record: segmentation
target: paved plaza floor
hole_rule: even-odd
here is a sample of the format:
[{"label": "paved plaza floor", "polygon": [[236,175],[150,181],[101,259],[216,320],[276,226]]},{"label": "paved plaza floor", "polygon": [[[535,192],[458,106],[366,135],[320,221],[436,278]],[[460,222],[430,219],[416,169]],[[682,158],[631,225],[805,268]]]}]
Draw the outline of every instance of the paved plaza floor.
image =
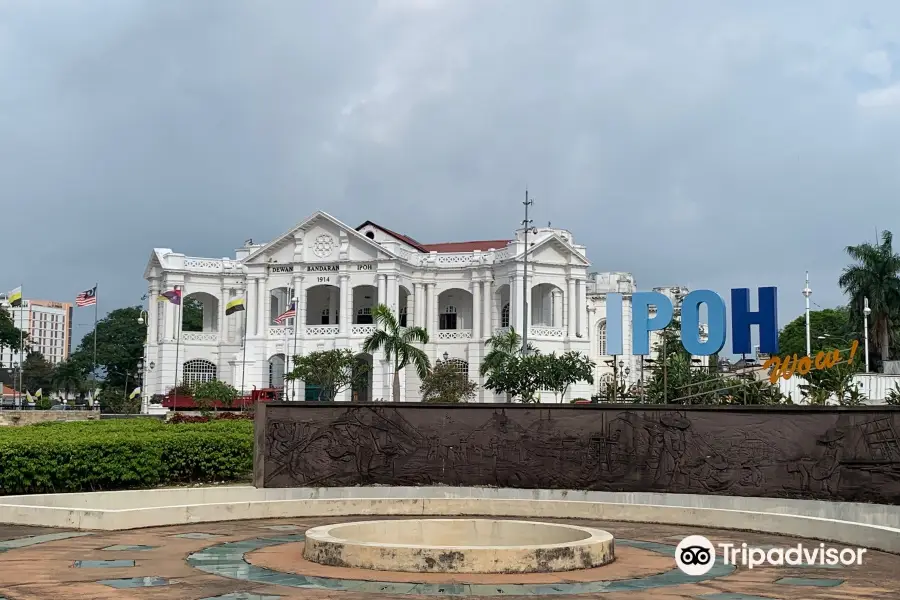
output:
[{"label": "paved plaza floor", "polygon": [[794,566],[746,569],[718,564],[706,577],[689,579],[676,569],[673,556],[676,544],[686,535],[700,534],[715,542],[733,542],[766,547],[786,547],[809,542],[785,537],[675,526],[587,521],[559,521],[604,529],[616,536],[616,561],[609,566],[577,572],[525,575],[422,575],[325,567],[302,560],[303,532],[310,527],[366,517],[227,522],[115,532],[84,532],[0,525],[0,599],[11,600],[176,600],[283,600],[292,599],[379,600],[427,598],[533,598],[537,596],[608,600],[650,598],[654,600],[697,599],[705,600],[826,599],[831,600],[900,599],[900,556],[868,551],[861,566],[846,567]]}]

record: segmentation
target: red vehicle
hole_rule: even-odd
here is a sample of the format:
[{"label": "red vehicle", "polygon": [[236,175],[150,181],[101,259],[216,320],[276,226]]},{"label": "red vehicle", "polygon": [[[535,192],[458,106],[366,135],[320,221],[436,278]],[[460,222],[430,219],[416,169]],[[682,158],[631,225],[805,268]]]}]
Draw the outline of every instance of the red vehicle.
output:
[{"label": "red vehicle", "polygon": [[[253,389],[250,394],[237,399],[230,408],[226,407],[220,402],[213,402],[209,408],[216,410],[231,410],[247,408],[258,402],[269,402],[281,400],[283,394],[283,390],[279,388],[264,388],[262,389]],[[200,410],[193,397],[188,395],[178,394],[173,390],[168,393],[164,398],[162,402],[162,406],[169,409],[180,410]]]}]

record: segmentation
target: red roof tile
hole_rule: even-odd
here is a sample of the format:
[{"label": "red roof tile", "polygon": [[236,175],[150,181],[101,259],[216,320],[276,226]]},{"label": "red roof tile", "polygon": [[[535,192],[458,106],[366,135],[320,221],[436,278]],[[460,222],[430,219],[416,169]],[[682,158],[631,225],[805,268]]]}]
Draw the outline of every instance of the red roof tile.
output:
[{"label": "red roof tile", "polygon": [[486,240],[482,241],[451,242],[432,244],[426,244],[422,246],[427,252],[435,251],[441,253],[463,253],[477,251],[486,251],[490,249],[501,249],[507,246],[510,240]]},{"label": "red roof tile", "polygon": [[506,247],[511,240],[490,240],[476,241],[448,242],[432,244],[423,244],[408,236],[393,231],[368,220],[356,228],[357,232],[368,225],[372,226],[402,242],[407,244],[424,253],[434,252],[445,253],[484,251],[491,249],[500,249]]},{"label": "red roof tile", "polygon": [[14,396],[16,395],[16,391],[12,388],[8,386],[4,385],[2,385],[2,396]]}]

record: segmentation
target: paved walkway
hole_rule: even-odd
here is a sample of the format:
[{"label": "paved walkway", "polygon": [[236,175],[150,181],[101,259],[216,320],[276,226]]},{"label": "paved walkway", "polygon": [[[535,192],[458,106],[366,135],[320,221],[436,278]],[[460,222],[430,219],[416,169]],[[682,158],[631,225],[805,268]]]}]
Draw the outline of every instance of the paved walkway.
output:
[{"label": "paved walkway", "polygon": [[585,521],[564,521],[606,529],[616,537],[616,562],[609,566],[572,573],[524,575],[417,575],[325,567],[302,560],[303,532],[309,527],[351,519],[304,519],[233,522],[115,532],[82,532],[0,525],[0,600],[166,600],[283,600],[292,599],[379,600],[451,597],[483,598],[551,596],[561,598],[620,600],[652,599],[751,600],[781,599],[826,600],[900,599],[900,556],[869,551],[861,566],[840,567],[806,566],[750,569],[719,564],[704,578],[688,578],[674,567],[674,549],[680,539],[689,534],[704,535],[712,541],[772,547],[796,546],[801,540],[774,536],[672,526]]}]

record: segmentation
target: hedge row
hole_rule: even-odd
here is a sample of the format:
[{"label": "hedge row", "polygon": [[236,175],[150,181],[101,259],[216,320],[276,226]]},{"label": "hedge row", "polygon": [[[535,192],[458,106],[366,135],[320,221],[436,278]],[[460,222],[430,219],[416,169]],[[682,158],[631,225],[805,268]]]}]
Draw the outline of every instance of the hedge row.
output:
[{"label": "hedge row", "polygon": [[0,494],[53,493],[127,489],[171,485],[236,481],[248,478],[252,470],[253,424],[247,421],[227,420],[185,424],[166,424],[151,418],[101,421],[41,424],[32,426],[0,428]]}]

